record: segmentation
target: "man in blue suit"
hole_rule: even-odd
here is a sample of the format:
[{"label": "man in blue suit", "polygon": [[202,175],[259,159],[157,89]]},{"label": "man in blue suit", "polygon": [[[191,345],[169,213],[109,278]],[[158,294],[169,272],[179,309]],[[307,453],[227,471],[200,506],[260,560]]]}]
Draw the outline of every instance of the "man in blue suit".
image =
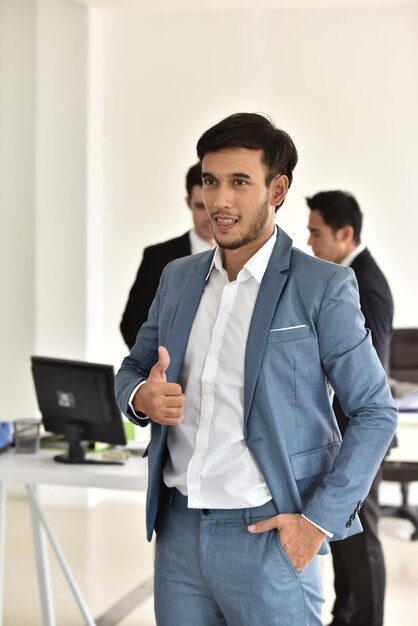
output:
[{"label": "man in blue suit", "polygon": [[[373,349],[360,309],[356,282],[352,270],[316,259],[293,248],[291,239],[274,224],[275,212],[285,199],[298,156],[291,138],[263,115],[242,113],[230,116],[202,134],[196,149],[202,164],[204,202],[219,246],[213,251],[174,261],[165,268],[156,297],[129,356],[124,359],[115,383],[119,405],[132,422],[142,426],[151,422],[152,437],[148,448],[149,484],[147,499],[147,538],[156,530],[155,609],[158,626],[321,626],[322,595],[318,555],[327,551],[327,539],[341,539],[362,530],[357,515],[396,428],[396,413],[383,369]],[[350,421],[343,442],[331,407],[334,389]]]}]

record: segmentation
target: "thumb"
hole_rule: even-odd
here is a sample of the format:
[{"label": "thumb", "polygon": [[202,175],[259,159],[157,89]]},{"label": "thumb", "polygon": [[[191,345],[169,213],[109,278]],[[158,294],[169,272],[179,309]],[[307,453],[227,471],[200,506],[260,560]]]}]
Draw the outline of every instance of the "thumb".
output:
[{"label": "thumb", "polygon": [[278,528],[279,524],[279,517],[278,515],[271,518],[266,519],[251,525],[246,528],[249,532],[254,534],[258,533],[262,533]]},{"label": "thumb", "polygon": [[166,348],[161,345],[158,349],[159,357],[158,361],[152,368],[149,375],[148,379],[163,383],[167,383],[166,372],[170,363],[170,357],[168,352]]}]

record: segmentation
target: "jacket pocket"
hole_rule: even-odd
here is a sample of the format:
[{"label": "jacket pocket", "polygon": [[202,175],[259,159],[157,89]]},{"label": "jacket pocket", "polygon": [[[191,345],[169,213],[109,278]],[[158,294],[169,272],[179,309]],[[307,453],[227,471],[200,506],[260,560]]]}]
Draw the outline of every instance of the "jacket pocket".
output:
[{"label": "jacket pocket", "polygon": [[290,460],[294,476],[296,480],[300,480],[329,472],[332,468],[333,463],[340,450],[341,442],[337,441],[325,447],[322,447],[317,449],[296,454],[290,457]]},{"label": "jacket pocket", "polygon": [[305,338],[310,336],[311,332],[310,326],[306,324],[296,325],[297,326],[278,328],[270,328],[267,339],[267,343],[273,343],[291,341]]}]

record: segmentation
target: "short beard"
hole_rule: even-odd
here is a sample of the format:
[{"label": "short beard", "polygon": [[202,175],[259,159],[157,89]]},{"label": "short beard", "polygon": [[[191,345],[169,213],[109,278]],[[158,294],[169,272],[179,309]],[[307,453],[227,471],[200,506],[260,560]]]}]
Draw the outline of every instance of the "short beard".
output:
[{"label": "short beard", "polygon": [[254,220],[250,226],[248,231],[234,241],[227,243],[223,243],[214,238],[220,249],[234,250],[238,249],[254,241],[262,232],[269,218],[268,209],[269,203],[267,198],[265,202],[260,206]]}]

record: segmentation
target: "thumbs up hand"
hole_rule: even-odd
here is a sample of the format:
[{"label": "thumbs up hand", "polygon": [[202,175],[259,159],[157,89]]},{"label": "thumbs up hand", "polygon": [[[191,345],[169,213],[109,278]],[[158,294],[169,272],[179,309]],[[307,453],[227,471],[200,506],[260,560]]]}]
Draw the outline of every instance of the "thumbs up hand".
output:
[{"label": "thumbs up hand", "polygon": [[173,426],[182,422],[184,418],[184,396],[181,386],[176,383],[167,383],[166,372],[170,363],[170,357],[166,347],[160,346],[158,350],[159,358],[156,364],[152,367],[147,380],[138,390],[133,399],[133,406],[136,412],[141,412],[145,414],[153,421],[157,423]]},{"label": "thumbs up hand", "polygon": [[170,363],[170,357],[168,352],[166,348],[162,346],[158,347],[159,359],[155,365],[154,365],[149,374],[148,381],[151,380],[162,383],[167,383],[166,372]]}]

